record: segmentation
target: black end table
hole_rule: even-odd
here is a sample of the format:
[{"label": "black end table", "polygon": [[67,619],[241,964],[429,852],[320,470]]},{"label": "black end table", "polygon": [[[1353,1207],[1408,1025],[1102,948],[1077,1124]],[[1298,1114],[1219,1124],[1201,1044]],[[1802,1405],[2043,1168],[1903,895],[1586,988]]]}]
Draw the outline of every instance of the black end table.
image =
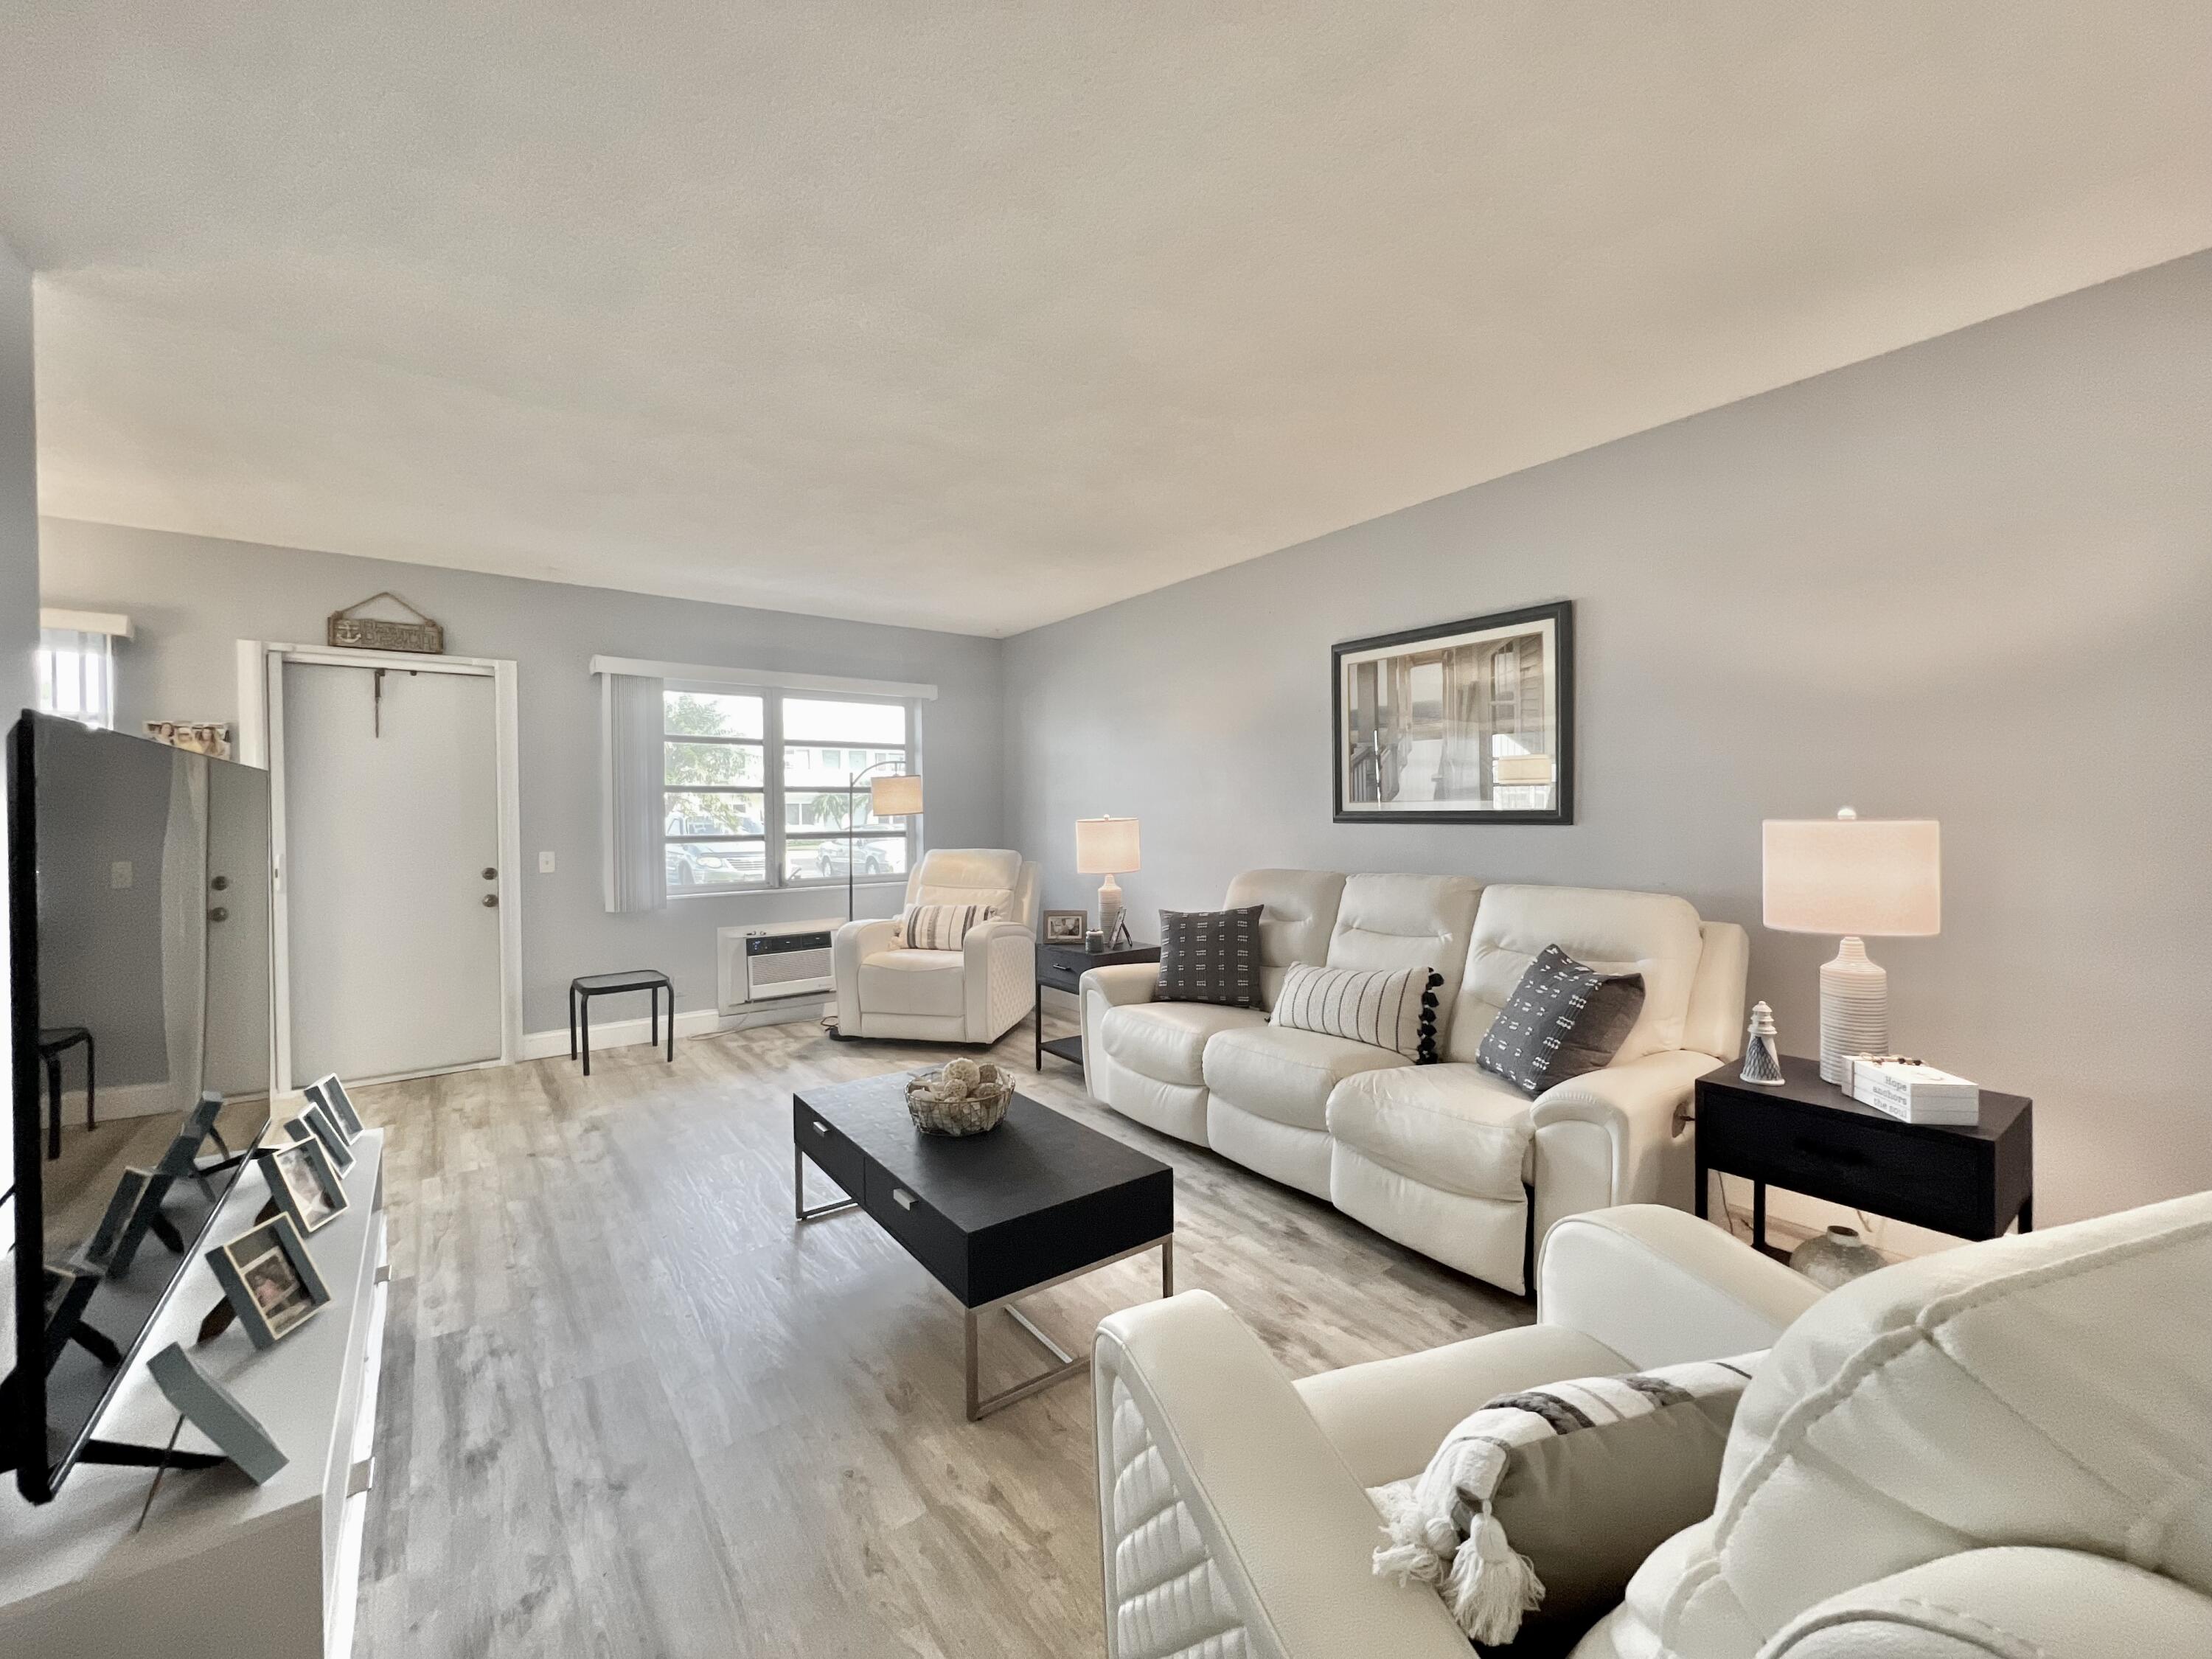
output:
[{"label": "black end table", "polygon": [[1162,957],[1159,945],[1127,946],[1119,949],[1091,951],[1079,942],[1042,942],[1036,946],[1035,1029],[1036,1036],[1035,1066],[1041,1071],[1042,1055],[1048,1052],[1080,1067],[1083,1064],[1083,1043],[1080,1035],[1047,1041],[1042,1036],[1042,991],[1048,987],[1079,995],[1082,975],[1092,968],[1127,963],[1158,963]]},{"label": "black end table", "polygon": [[590,1000],[593,996],[647,991],[651,1000],[651,1043],[657,1047],[661,1042],[659,1005],[661,993],[666,993],[668,1006],[665,1060],[672,1064],[675,1003],[672,984],[665,974],[653,969],[638,969],[580,976],[573,979],[569,991],[570,1059],[579,1058],[579,1029],[583,1074],[590,1075],[588,1014]]},{"label": "black end table", "polygon": [[[1163,1296],[1173,1295],[1174,1179],[1170,1165],[1018,1094],[1000,1125],[982,1135],[955,1138],[923,1134],[913,1127],[905,1100],[908,1072],[793,1092],[794,1212],[801,1224],[856,1208],[865,1212],[963,1305],[965,1330],[965,1406],[970,1421],[1089,1369],[1089,1354],[1070,1355],[1014,1304],[1018,1298],[1154,1248],[1161,1249]],[[988,1398],[980,1395],[980,1317],[1000,1307],[1054,1358],[1054,1367]],[[805,1164],[810,1159],[848,1195],[846,1200],[809,1207],[805,1194]]]},{"label": "black end table", "polygon": [[1771,1255],[1787,1255],[1765,1243],[1765,1187],[1770,1184],[1956,1237],[1979,1241],[2001,1236],[2015,1220],[2023,1233],[2033,1227],[2032,1102],[2027,1097],[1982,1090],[1978,1125],[1943,1126],[1907,1123],[1855,1099],[1820,1077],[1817,1060],[1784,1055],[1782,1085],[1746,1084],[1733,1063],[1705,1074],[1696,1084],[1696,1214],[1708,1215],[1708,1172],[1740,1175],[1753,1181],[1753,1244]]}]

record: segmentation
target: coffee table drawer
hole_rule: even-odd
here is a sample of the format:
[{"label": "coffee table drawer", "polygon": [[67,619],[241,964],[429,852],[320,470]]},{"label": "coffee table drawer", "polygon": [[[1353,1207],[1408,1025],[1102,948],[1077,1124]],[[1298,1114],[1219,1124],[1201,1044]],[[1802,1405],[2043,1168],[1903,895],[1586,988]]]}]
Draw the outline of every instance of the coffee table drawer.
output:
[{"label": "coffee table drawer", "polygon": [[968,1237],[962,1230],[872,1160],[866,1165],[861,1200],[864,1209],[954,1295],[966,1303],[969,1280]]},{"label": "coffee table drawer", "polygon": [[860,1150],[839,1129],[804,1104],[794,1101],[794,1140],[799,1148],[854,1200],[864,1199],[864,1168],[866,1162]]}]

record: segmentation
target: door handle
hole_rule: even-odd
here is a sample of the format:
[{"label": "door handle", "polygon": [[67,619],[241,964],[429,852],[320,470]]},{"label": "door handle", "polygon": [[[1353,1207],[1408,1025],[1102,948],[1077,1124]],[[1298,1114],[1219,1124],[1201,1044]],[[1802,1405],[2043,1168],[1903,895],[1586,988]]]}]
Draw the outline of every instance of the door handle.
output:
[{"label": "door handle", "polygon": [[216,875],[211,878],[210,886],[214,890],[220,891],[226,890],[229,884],[229,878],[224,875]]},{"label": "door handle", "polygon": [[483,905],[487,908],[496,908],[499,902],[496,894],[485,894],[482,899]]},{"label": "door handle", "polygon": [[496,867],[492,866],[485,866],[482,872],[483,878],[486,880],[492,880],[496,879],[497,874]]},{"label": "door handle", "polygon": [[226,907],[217,906],[210,908],[208,913],[208,920],[212,922],[222,922],[228,920],[228,913]]}]

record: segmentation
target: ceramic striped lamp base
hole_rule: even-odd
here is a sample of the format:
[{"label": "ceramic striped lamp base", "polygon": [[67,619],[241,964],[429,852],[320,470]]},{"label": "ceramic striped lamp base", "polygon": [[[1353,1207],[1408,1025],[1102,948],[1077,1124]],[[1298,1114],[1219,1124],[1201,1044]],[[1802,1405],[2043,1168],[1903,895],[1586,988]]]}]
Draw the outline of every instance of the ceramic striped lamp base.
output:
[{"label": "ceramic striped lamp base", "polygon": [[1844,1059],[1858,1054],[1886,1054],[1888,1048],[1886,970],[1868,957],[1862,940],[1854,935],[1842,938],[1838,955],[1821,967],[1820,977],[1820,1070],[1823,1079],[1840,1086],[1846,1084]]}]

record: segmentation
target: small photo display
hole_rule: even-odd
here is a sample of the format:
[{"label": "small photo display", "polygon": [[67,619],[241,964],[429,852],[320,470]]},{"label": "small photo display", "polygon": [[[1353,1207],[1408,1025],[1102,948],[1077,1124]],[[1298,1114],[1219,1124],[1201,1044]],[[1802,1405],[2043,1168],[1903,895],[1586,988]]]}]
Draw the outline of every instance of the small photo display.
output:
[{"label": "small photo display", "polygon": [[341,1172],[349,1170],[355,1159],[348,1140],[327,1111],[319,1105],[310,1105],[306,1110],[285,1123],[285,1130],[295,1142],[312,1139],[320,1143],[336,1169]]},{"label": "small photo display", "polygon": [[349,1203],[343,1186],[320,1140],[312,1138],[276,1147],[264,1147],[257,1152],[270,1195],[302,1234],[312,1233],[342,1213]]},{"label": "small photo display", "polygon": [[257,1348],[270,1348],[331,1300],[329,1290],[315,1267],[304,1240],[289,1216],[282,1214],[209,1252],[208,1258],[242,1325]]},{"label": "small photo display", "polygon": [[1081,944],[1085,941],[1088,923],[1088,912],[1085,910],[1048,910],[1042,912],[1044,940],[1048,943]]},{"label": "small photo display", "polygon": [[349,1145],[358,1139],[365,1126],[349,1098],[340,1079],[335,1074],[331,1074],[307,1086],[303,1092],[311,1105],[322,1107]]}]

